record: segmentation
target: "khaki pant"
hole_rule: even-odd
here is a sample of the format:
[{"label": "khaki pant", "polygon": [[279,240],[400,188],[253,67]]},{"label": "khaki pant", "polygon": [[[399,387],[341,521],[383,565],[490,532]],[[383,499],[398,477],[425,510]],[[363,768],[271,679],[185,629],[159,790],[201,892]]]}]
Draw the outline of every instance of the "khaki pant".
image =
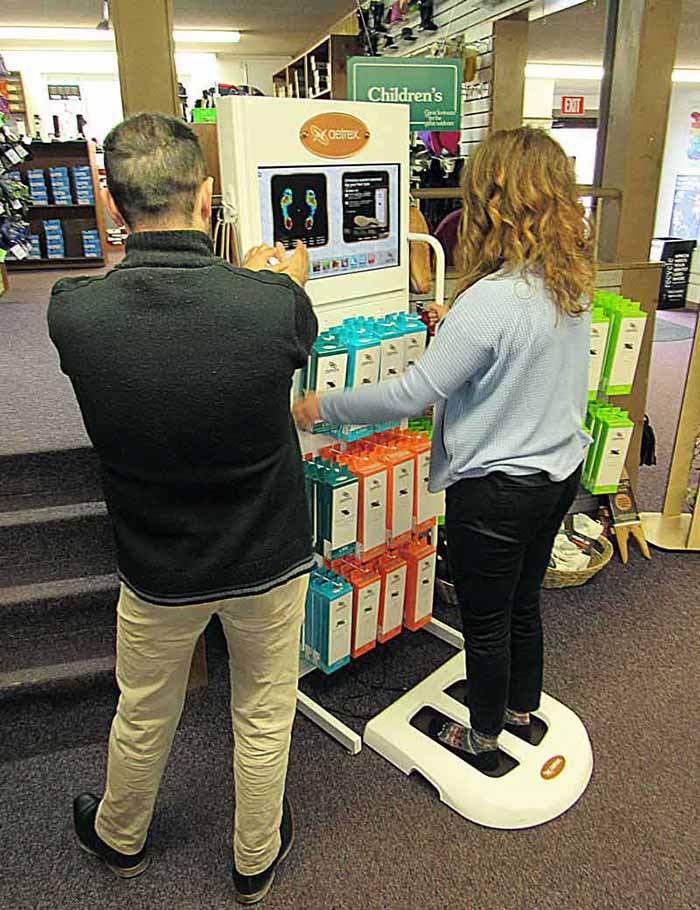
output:
[{"label": "khaki pant", "polygon": [[145,843],[161,779],[182,712],[193,650],[213,613],[219,615],[228,643],[232,692],[231,705],[235,747],[233,764],[236,795],[234,850],[236,868],[242,874],[253,875],[267,868],[280,850],[279,831],[298,681],[299,637],[308,582],[308,576],[294,580],[263,595],[232,599],[193,606],[155,606],[141,600],[123,584],[118,604],[117,649],[117,679],[121,693],[110,735],[106,791],[96,818],[96,833],[112,848],[129,855],[137,854]]}]

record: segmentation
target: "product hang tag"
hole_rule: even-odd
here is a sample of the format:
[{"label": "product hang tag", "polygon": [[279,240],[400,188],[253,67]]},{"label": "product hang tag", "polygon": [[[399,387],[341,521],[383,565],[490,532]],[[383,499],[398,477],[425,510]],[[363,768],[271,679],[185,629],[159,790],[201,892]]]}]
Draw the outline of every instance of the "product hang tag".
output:
[{"label": "product hang tag", "polygon": [[13,164],[18,164],[21,160],[19,155],[14,148],[10,147],[5,152],[5,157]]},{"label": "product hang tag", "polygon": [[28,252],[21,244],[17,244],[11,248],[9,252],[15,259],[20,260],[24,259],[28,256]]}]

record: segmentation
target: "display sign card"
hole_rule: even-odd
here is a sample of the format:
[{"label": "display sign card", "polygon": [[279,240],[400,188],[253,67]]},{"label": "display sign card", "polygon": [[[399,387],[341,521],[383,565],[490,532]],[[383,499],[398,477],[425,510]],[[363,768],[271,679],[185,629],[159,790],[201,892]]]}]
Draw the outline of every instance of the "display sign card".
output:
[{"label": "display sign card", "polygon": [[391,103],[401,103],[410,105],[410,130],[457,131],[461,128],[462,60],[454,58],[411,58],[405,59],[366,57],[353,57],[348,59],[348,96],[349,100]]}]

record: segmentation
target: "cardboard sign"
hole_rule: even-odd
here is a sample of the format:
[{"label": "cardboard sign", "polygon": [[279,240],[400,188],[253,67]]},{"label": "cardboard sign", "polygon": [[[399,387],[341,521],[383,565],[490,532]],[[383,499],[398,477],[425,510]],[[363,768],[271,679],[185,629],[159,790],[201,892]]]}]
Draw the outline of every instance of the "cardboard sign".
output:
[{"label": "cardboard sign", "polygon": [[401,103],[410,105],[410,130],[457,131],[461,128],[462,77],[462,59],[442,58],[411,58],[405,59],[366,57],[353,57],[348,59],[348,100],[390,103]]},{"label": "cardboard sign", "polygon": [[639,513],[636,501],[629,477],[624,477],[620,480],[618,491],[613,494],[609,494],[609,503],[611,511],[613,523],[616,526],[632,523],[638,523],[640,520]]}]

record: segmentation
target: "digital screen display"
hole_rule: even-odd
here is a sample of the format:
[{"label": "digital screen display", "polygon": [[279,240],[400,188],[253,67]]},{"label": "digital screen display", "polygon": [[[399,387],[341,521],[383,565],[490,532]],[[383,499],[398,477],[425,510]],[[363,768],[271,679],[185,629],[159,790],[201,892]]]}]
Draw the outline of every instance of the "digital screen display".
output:
[{"label": "digital screen display", "polygon": [[338,165],[258,168],[258,175],[262,220],[262,241],[272,245],[278,241],[291,250],[298,239],[308,247],[310,258],[310,278],[323,278],[400,266],[400,251],[399,164],[382,165]]}]

